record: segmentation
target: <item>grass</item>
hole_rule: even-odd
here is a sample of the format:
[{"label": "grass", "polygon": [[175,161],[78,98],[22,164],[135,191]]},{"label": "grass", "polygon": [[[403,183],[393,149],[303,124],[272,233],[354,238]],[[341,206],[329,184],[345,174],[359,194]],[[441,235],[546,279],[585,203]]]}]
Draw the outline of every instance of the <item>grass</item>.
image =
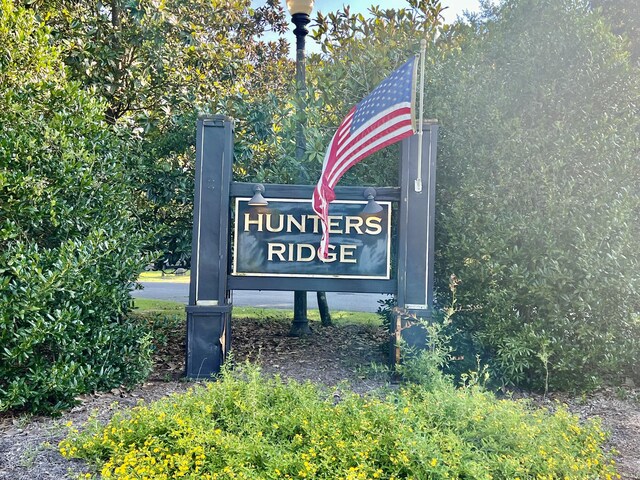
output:
[{"label": "grass", "polygon": [[[133,301],[136,312],[141,314],[152,313],[167,315],[171,315],[186,316],[185,311],[185,305],[179,302],[151,299],[137,298]],[[238,318],[258,320],[272,319],[284,322],[290,322],[293,317],[293,312],[289,310],[257,308],[258,307],[234,307],[232,313],[233,317]],[[367,326],[378,326],[381,322],[380,318],[376,313],[360,312],[332,311],[331,316],[334,324],[340,326],[340,325],[355,324]],[[316,310],[308,310],[308,317],[311,322],[320,322],[319,312]]]},{"label": "grass", "polygon": [[138,313],[160,313],[170,315],[185,315],[185,306],[183,303],[171,301],[151,299],[141,298],[136,298],[134,301],[134,307]]},{"label": "grass", "polygon": [[166,273],[163,275],[161,271],[150,271],[148,272],[142,272],[137,280],[140,282],[161,282],[184,283],[190,283],[190,271],[182,275],[176,275],[172,273]]}]

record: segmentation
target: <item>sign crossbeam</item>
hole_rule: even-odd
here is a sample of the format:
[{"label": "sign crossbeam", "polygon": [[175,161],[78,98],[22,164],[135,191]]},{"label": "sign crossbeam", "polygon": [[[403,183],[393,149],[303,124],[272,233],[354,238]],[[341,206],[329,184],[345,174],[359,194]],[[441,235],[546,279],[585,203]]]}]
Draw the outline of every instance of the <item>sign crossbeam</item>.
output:
[{"label": "sign crossbeam", "polygon": [[[311,197],[315,186],[307,185],[268,184],[265,196],[273,198],[280,198],[303,199],[311,201]],[[335,188],[336,198],[339,200],[355,200],[359,201],[363,200],[365,190],[369,187],[359,186],[343,186]],[[376,201],[387,201],[396,202],[400,201],[401,195],[400,187],[390,187],[376,187]],[[238,182],[232,182],[230,186],[230,197],[251,197],[254,193],[253,189],[256,183]]]}]

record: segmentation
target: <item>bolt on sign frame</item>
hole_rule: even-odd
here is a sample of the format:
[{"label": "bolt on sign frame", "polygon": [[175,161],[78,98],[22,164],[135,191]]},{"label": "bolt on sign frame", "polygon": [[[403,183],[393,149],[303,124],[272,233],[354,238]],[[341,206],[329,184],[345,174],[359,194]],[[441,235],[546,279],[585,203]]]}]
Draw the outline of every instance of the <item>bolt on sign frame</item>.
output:
[{"label": "bolt on sign frame", "polygon": [[[422,155],[418,158],[418,134],[403,140],[401,145],[400,186],[376,187],[375,200],[384,206],[384,215],[390,216],[393,204],[397,233],[395,266],[381,274],[360,274],[356,267],[335,273],[330,266],[311,266],[311,271],[302,263],[292,269],[260,271],[260,265],[244,272],[251,261],[237,262],[238,250],[263,239],[263,218],[247,213],[246,204],[254,192],[254,184],[232,182],[233,142],[233,120],[225,115],[201,116],[197,121],[194,215],[189,303],[186,308],[187,326],[186,376],[190,378],[207,378],[219,372],[231,344],[232,290],[298,290],[395,294],[398,305],[395,338],[416,346],[424,346],[424,330],[417,326],[411,326],[406,319],[413,315],[423,318],[430,318],[433,299],[433,277],[435,177],[438,125],[431,121],[423,122]],[[379,228],[386,234],[385,241],[391,238],[390,228],[383,228],[384,222],[359,221],[353,213],[353,205],[364,206],[365,187],[337,187],[335,191],[337,199],[330,207],[331,213],[344,207],[345,222],[337,232],[360,234],[377,234]],[[264,196],[278,209],[279,221],[288,212],[297,212],[298,217],[286,217],[300,232],[301,219],[296,202],[310,206],[313,186],[268,184]],[[310,262],[311,249],[308,236],[301,235],[298,243],[295,237],[275,237],[278,241],[270,244],[269,259]],[[334,257],[345,263],[366,263],[353,260],[357,246],[336,246]],[[238,217],[233,240],[231,233],[232,219],[241,209],[245,217]],[[415,179],[418,171],[422,171],[424,187],[417,191]],[[243,231],[237,231],[238,223],[244,218],[246,226]],[[252,226],[254,232],[239,243],[238,238],[248,233]],[[320,234],[316,234],[315,244],[319,244]],[[393,360],[398,361],[396,346]],[[354,239],[358,245],[364,245],[360,239]],[[271,224],[271,231],[280,231]]]}]

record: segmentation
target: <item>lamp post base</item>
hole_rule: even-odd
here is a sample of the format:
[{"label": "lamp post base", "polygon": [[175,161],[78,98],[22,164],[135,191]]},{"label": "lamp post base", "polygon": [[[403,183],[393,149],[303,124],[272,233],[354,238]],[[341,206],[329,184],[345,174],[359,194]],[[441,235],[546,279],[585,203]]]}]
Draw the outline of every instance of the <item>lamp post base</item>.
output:
[{"label": "lamp post base", "polygon": [[306,336],[313,334],[309,326],[307,315],[307,291],[294,291],[294,317],[289,334],[289,336],[298,337]]}]

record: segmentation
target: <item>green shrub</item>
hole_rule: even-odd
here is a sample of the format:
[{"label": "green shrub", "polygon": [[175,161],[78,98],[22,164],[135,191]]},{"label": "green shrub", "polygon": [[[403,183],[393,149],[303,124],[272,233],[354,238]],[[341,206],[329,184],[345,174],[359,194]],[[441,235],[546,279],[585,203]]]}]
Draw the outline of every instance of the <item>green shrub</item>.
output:
[{"label": "green shrub", "polygon": [[492,394],[473,388],[457,390],[445,382],[430,392],[416,385],[381,398],[342,391],[339,396],[324,391],[310,383],[284,382],[279,378],[265,378],[253,367],[243,366],[232,372],[226,370],[218,381],[115,415],[107,425],[93,424],[82,432],[73,429],[59,447],[63,456],[83,458],[97,462],[102,478],[162,478],[329,479],[417,478],[424,479],[487,478],[500,479],[534,478],[603,479],[616,477],[613,462],[600,448],[606,437],[595,422],[581,423],[560,406],[555,412],[531,408],[527,403],[496,399]]},{"label": "green shrub", "polygon": [[126,138],[119,138],[103,121],[103,106],[76,85],[67,81],[57,51],[49,45],[48,33],[28,11],[15,7],[14,2],[3,0],[0,20],[0,227],[0,410],[23,409],[38,412],[54,411],[72,405],[77,394],[139,382],[150,369],[150,342],[143,329],[126,319],[130,300],[129,290],[143,262],[138,253],[142,238],[135,219],[127,166]]},{"label": "green shrub", "polygon": [[460,303],[476,307],[455,317],[455,328],[472,336],[476,346],[507,382],[543,389],[547,377],[552,388],[582,388],[636,374],[640,355],[640,325],[638,321],[640,280],[640,127],[637,103],[640,93],[638,72],[630,66],[624,43],[611,34],[601,17],[589,10],[587,1],[559,0],[506,0],[466,26],[459,26],[451,39],[458,47],[434,67],[428,99],[430,111],[441,121],[438,166],[436,259],[442,293],[449,273],[454,272],[461,278]]}]

